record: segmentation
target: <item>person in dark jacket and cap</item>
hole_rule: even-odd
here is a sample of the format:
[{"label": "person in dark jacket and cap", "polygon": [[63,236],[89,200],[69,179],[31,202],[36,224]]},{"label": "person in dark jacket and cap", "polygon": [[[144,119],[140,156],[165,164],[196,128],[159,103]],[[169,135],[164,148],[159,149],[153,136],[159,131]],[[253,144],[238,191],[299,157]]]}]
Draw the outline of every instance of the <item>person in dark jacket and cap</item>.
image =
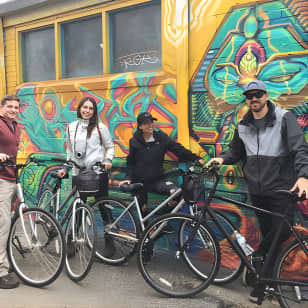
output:
[{"label": "person in dark jacket and cap", "polygon": [[[298,124],[294,115],[290,112],[281,108],[268,100],[269,95],[265,84],[260,80],[253,80],[244,85],[244,93],[249,110],[238,124],[228,150],[219,156],[210,160],[207,165],[215,161],[221,164],[234,164],[242,160],[244,174],[253,205],[259,208],[284,214],[291,201],[277,192],[279,190],[287,190],[296,191],[299,196],[308,195],[308,146],[303,132]],[[252,261],[263,262],[272,245],[272,241],[280,223],[281,218],[261,213],[256,213],[259,222],[262,235],[262,240],[258,249],[252,257]],[[282,242],[289,238],[290,232],[288,226],[284,223],[282,235],[273,249],[274,255],[278,255]],[[288,213],[289,220],[292,224],[296,204],[292,204]],[[258,291],[252,289],[250,300],[256,303]],[[243,277],[244,281],[249,283],[249,272],[245,271]],[[271,276],[270,270],[266,274]]]},{"label": "person in dark jacket and cap", "polygon": [[126,179],[119,184],[129,183],[127,184],[139,182],[144,184],[143,192],[139,196],[139,201],[143,215],[146,213],[147,201],[147,192],[154,192],[160,194],[172,194],[177,189],[176,185],[170,182],[166,182],[162,177],[163,173],[163,163],[165,154],[169,151],[175,154],[181,161],[199,161],[199,163],[203,165],[205,163],[203,159],[194,154],[189,150],[185,148],[180,144],[172,140],[168,135],[161,131],[154,130],[154,121],[158,121],[148,112],[141,112],[137,118],[137,130],[129,142],[129,153],[127,157],[127,172]]}]

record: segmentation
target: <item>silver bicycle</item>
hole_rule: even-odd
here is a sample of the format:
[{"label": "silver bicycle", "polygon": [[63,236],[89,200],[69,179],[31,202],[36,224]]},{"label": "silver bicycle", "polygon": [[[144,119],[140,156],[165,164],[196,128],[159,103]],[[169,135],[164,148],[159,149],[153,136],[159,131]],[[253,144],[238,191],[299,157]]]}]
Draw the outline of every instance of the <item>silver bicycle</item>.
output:
[{"label": "silver bicycle", "polygon": [[[143,218],[137,196],[143,186],[142,182],[133,184],[125,184],[121,186],[121,190],[132,194],[133,200],[127,205],[118,199],[108,197],[100,199],[90,205],[94,210],[95,217],[98,231],[97,256],[102,262],[112,265],[119,265],[125,263],[136,251],[138,242],[141,237],[146,225],[155,215],[168,212],[175,213],[181,210],[185,206],[185,201],[182,195],[182,188],[178,188],[175,192],[168,196],[158,205]],[[215,279],[215,283],[224,283],[231,282],[239,276],[243,268],[242,261],[238,258],[234,258],[231,263],[229,258],[237,254],[232,252],[232,248],[227,242],[225,238],[208,215],[205,219],[207,224],[211,225],[219,240],[220,248],[222,252],[222,259],[221,266]],[[229,219],[225,211],[213,209],[221,222],[225,227],[229,234],[233,234],[237,228],[230,218]],[[180,169],[173,169],[165,174],[166,177],[172,174],[179,175],[183,177],[188,174],[194,173],[196,168],[192,167],[189,171],[184,171]],[[190,204],[189,211],[192,215],[198,214],[201,210],[196,202]],[[154,250],[150,248],[143,252],[145,258],[151,258]],[[175,206],[168,208],[170,201],[180,199]],[[163,233],[171,233],[175,230],[169,230],[167,226],[163,226]]]},{"label": "silver bicycle", "polygon": [[[66,267],[66,271],[70,279],[76,282],[84,279],[88,274],[94,261],[97,239],[97,228],[92,209],[85,203],[81,199],[77,186],[74,186],[66,198],[62,203],[60,201],[61,187],[63,179],[58,177],[57,172],[53,172],[49,175],[57,180],[52,186],[47,180],[44,184],[44,190],[39,200],[37,207],[45,210],[52,214],[59,222],[59,223],[65,230],[65,238],[67,245],[67,255],[65,263]],[[50,158],[48,161],[59,162],[58,158]],[[72,164],[77,164],[70,160],[68,163],[68,167],[72,167]],[[39,162],[44,164],[47,160],[43,160],[37,159]],[[67,178],[68,174],[64,177]]]},{"label": "silver bicycle", "polygon": [[17,202],[12,220],[8,241],[8,257],[14,271],[19,278],[26,284],[37,287],[43,287],[53,282],[60,274],[64,266],[66,253],[66,246],[64,236],[61,228],[55,218],[44,210],[36,208],[28,207],[25,203],[22,186],[18,176],[18,170],[25,167],[30,163],[35,163],[35,159],[29,158],[25,164],[15,164],[9,161],[1,163],[0,166],[9,166],[15,168],[17,191]]}]

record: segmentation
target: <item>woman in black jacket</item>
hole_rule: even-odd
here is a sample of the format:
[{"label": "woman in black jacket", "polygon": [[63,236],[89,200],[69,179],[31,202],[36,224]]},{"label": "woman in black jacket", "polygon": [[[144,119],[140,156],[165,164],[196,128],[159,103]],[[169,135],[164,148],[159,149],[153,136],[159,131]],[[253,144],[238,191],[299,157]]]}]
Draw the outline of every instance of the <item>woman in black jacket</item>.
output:
[{"label": "woman in black jacket", "polygon": [[147,192],[154,192],[160,194],[172,194],[177,188],[177,186],[171,182],[167,182],[162,179],[163,171],[163,163],[165,154],[169,151],[175,154],[180,159],[184,161],[194,161],[198,160],[200,164],[204,165],[205,161],[185,148],[180,144],[172,140],[168,135],[161,131],[155,131],[153,122],[157,120],[148,112],[144,112],[138,115],[137,120],[138,127],[134,135],[130,140],[129,145],[129,153],[127,157],[127,172],[126,179],[119,184],[129,183],[127,184],[139,182],[144,184],[144,188],[142,192],[139,196],[139,202],[141,206],[141,210],[144,215],[146,211],[147,197]]}]

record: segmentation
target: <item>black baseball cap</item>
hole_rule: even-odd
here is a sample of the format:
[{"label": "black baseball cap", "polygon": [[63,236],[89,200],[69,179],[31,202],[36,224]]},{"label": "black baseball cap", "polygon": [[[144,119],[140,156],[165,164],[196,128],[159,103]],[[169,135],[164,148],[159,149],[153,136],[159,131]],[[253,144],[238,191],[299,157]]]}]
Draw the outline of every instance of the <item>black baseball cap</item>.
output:
[{"label": "black baseball cap", "polygon": [[137,118],[137,122],[138,126],[139,126],[149,121],[149,120],[153,121],[157,121],[157,118],[152,117],[152,115],[148,112],[143,112],[139,114]]}]

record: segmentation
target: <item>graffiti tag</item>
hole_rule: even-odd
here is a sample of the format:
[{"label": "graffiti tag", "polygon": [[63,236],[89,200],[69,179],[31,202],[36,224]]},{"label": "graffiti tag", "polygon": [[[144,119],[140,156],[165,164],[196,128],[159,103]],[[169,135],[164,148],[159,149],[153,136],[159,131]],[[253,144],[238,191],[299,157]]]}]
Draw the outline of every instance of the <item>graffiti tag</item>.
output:
[{"label": "graffiti tag", "polygon": [[147,63],[152,64],[159,62],[159,58],[158,51],[147,51],[145,52],[141,52],[135,53],[117,58],[122,67],[124,66],[126,70],[129,66],[139,66],[143,65]]}]

